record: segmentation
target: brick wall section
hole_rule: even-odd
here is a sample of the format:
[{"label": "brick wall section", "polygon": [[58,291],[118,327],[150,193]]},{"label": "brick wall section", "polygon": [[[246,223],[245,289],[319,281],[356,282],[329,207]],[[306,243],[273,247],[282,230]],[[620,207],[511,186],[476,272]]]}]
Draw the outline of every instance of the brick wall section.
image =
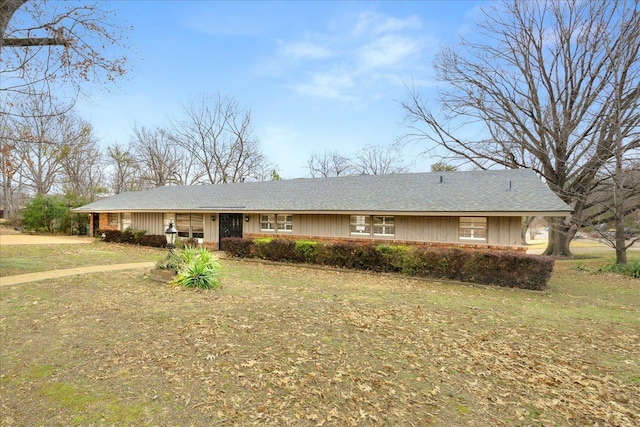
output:
[{"label": "brick wall section", "polygon": [[526,252],[527,248],[523,246],[491,245],[486,244],[430,242],[403,241],[399,240],[379,239],[360,239],[338,238],[331,238],[316,236],[295,236],[287,234],[261,233],[243,233],[243,238],[251,239],[260,238],[269,238],[295,240],[306,240],[335,243],[342,242],[368,242],[372,241],[381,244],[388,244],[427,247],[440,248],[455,248],[477,250],[497,251]]},{"label": "brick wall section", "polygon": [[218,243],[219,242],[203,242],[201,246],[211,251],[217,251],[219,250]]},{"label": "brick wall section", "polygon": [[[118,227],[109,225],[109,214],[107,213],[99,213],[99,221],[100,229],[105,230],[118,230]],[[91,233],[97,232],[98,231],[94,228],[93,219],[93,215],[89,215],[89,221]],[[91,236],[94,237],[99,237],[97,236]]]}]

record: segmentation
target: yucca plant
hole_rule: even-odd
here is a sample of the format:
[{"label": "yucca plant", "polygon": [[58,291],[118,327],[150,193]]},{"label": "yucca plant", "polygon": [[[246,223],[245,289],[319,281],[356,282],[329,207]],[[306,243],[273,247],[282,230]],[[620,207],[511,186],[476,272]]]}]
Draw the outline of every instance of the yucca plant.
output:
[{"label": "yucca plant", "polygon": [[210,252],[204,248],[185,248],[183,255],[183,263],[173,283],[186,287],[202,289],[217,289],[221,286],[220,279],[222,267],[215,256]]}]

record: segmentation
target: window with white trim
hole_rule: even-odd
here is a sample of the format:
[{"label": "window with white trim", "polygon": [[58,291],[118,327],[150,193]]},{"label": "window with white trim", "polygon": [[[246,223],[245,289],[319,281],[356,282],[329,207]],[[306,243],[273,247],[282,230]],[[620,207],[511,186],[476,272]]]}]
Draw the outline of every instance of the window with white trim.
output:
[{"label": "window with white trim", "polygon": [[395,216],[380,216],[358,215],[350,215],[350,234],[354,236],[371,237],[395,237]]},{"label": "window with white trim", "polygon": [[115,213],[109,213],[108,216],[108,222],[110,226],[117,227],[119,222],[119,214]]},{"label": "window with white trim", "polygon": [[292,232],[293,228],[292,225],[293,223],[291,214],[260,214],[260,227],[261,231],[265,231],[272,232],[276,231],[279,232]]},{"label": "window with white trim", "polygon": [[395,234],[395,222],[393,216],[373,216],[373,230],[374,236],[381,237],[393,237]]},{"label": "window with white trim", "polygon": [[292,230],[292,215],[277,215],[277,231],[280,232],[291,232]]},{"label": "window with white trim", "polygon": [[371,232],[370,216],[366,215],[351,215],[350,220],[350,231],[351,235],[360,236],[370,236]]},{"label": "window with white trim", "polygon": [[460,217],[459,228],[459,240],[469,241],[486,242],[487,240],[487,217]]}]

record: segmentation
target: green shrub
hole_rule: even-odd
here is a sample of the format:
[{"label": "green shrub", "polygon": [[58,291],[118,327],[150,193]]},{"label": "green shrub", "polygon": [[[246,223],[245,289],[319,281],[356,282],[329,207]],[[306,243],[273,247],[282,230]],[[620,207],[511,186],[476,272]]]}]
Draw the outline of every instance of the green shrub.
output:
[{"label": "green shrub", "polygon": [[213,254],[204,248],[185,248],[181,255],[182,259],[174,283],[188,288],[209,289],[216,289],[220,287],[220,278],[222,267]]},{"label": "green shrub", "polygon": [[411,274],[415,270],[411,267],[415,262],[413,248],[408,246],[386,245],[379,245],[375,247],[379,254],[380,266],[381,271],[385,272]]},{"label": "green shrub", "polygon": [[255,256],[262,259],[269,259],[267,255],[268,251],[268,246],[274,238],[257,238],[253,240]]},{"label": "green shrub", "polygon": [[156,264],[156,268],[163,270],[168,270],[172,271],[177,274],[183,264],[183,258],[177,253],[172,251],[168,253],[166,257],[160,260]]},{"label": "green shrub", "polygon": [[24,225],[26,229],[41,232],[47,232],[51,233],[62,230],[62,226],[66,219],[68,224],[69,209],[64,200],[58,196],[50,196],[38,194],[26,205],[22,211]]},{"label": "green shrub", "polygon": [[381,271],[380,263],[381,257],[374,244],[370,242],[337,242],[335,243],[321,246],[318,250],[316,259],[319,264],[342,268],[346,268],[373,271]]},{"label": "green shrub", "polygon": [[438,279],[448,277],[448,267],[447,260],[444,254],[446,252],[442,249],[434,249],[423,247],[415,248],[412,259],[408,260],[404,267],[403,272],[404,274],[413,275],[420,277],[425,277]]},{"label": "green shrub", "polygon": [[627,264],[610,264],[599,269],[596,273],[610,273],[621,274],[629,276],[633,278],[640,278],[640,261],[634,261]]},{"label": "green shrub", "polygon": [[305,240],[300,240],[295,242],[294,248],[297,262],[310,263],[314,263],[316,262],[318,242]]}]

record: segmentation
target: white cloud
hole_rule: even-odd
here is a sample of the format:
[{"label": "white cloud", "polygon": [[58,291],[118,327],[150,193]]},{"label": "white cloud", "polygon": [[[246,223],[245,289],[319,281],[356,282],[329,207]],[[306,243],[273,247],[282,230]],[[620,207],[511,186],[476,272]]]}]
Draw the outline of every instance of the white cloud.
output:
[{"label": "white cloud", "polygon": [[424,53],[426,49],[431,50],[436,43],[434,39],[423,33],[421,19],[415,15],[402,18],[372,11],[367,11],[347,18],[343,16],[339,25],[327,25],[325,31],[306,32],[297,38],[284,41],[277,40],[279,48],[274,56],[260,65],[261,72],[284,78],[291,79],[295,82],[285,85],[298,93],[309,97],[339,100],[343,102],[357,102],[388,96],[388,82],[399,82],[406,74],[416,71],[422,72],[428,61]]},{"label": "white cloud", "polygon": [[349,89],[353,87],[353,78],[349,73],[341,72],[331,72],[327,73],[315,73],[312,77],[310,81],[292,86],[297,92],[316,97],[330,99],[335,99],[345,101],[349,101],[353,99],[352,95],[348,95]]},{"label": "white cloud", "polygon": [[367,11],[360,14],[354,27],[353,34],[358,36],[367,35],[376,35],[401,31],[405,30],[420,29],[422,25],[419,17],[414,15],[404,19],[394,17],[371,11]]},{"label": "white cloud", "polygon": [[395,35],[386,35],[381,37],[362,47],[359,52],[362,66],[367,69],[385,67],[391,67],[397,65],[401,65],[402,61],[418,53],[421,49],[421,44],[414,39],[394,34]]},{"label": "white cloud", "polygon": [[281,53],[286,56],[298,59],[302,58],[317,59],[322,59],[330,56],[330,50],[318,44],[307,42],[294,42],[292,43],[284,44],[281,48]]}]

